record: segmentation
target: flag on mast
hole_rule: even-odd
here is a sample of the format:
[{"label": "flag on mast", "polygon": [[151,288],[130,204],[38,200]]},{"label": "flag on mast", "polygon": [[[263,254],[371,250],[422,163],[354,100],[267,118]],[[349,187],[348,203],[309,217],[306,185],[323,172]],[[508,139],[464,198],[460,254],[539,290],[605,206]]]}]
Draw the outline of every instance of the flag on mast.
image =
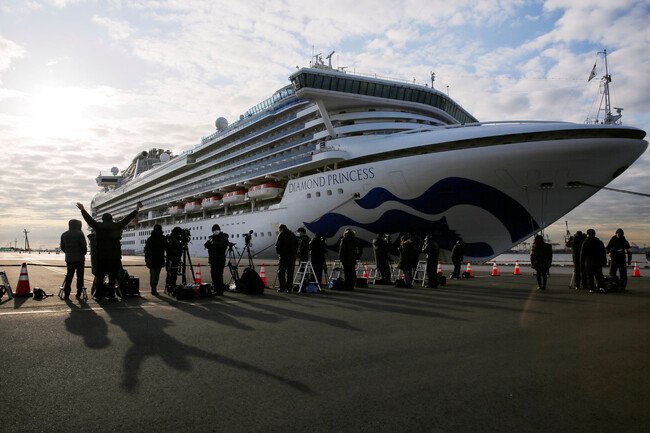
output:
[{"label": "flag on mast", "polygon": [[588,81],[588,82],[592,80],[596,75],[596,63],[595,63],[589,76]]}]

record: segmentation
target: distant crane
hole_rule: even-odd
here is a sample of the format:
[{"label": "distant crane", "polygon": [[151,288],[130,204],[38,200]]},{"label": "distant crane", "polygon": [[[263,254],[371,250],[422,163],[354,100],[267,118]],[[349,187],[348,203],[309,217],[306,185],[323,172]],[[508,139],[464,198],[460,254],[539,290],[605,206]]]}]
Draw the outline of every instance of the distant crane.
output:
[{"label": "distant crane", "polygon": [[29,232],[25,229],[24,228],[25,240],[25,250],[26,252],[30,252],[31,250],[29,245],[28,234]]}]

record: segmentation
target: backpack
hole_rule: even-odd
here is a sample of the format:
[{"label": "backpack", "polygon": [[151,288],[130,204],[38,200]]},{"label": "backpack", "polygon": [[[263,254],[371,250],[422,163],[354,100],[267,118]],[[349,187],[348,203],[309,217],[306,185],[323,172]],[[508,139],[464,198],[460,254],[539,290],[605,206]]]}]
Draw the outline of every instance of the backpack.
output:
[{"label": "backpack", "polygon": [[263,281],[259,275],[256,271],[250,268],[245,268],[242,272],[241,278],[236,281],[236,290],[242,293],[247,294],[263,294],[265,285]]},{"label": "backpack", "polygon": [[41,300],[51,295],[46,294],[43,290],[38,287],[35,287],[33,291],[33,299],[37,300]]},{"label": "backpack", "polygon": [[331,290],[343,290],[343,282],[339,279],[332,279],[331,281],[330,279],[329,287],[327,287]]}]

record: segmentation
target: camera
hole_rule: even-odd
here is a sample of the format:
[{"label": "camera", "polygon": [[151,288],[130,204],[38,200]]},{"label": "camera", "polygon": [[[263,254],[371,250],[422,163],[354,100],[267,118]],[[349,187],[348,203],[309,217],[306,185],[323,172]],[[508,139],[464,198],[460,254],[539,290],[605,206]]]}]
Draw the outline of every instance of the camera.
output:
[{"label": "camera", "polygon": [[243,236],[245,240],[245,244],[246,246],[250,245],[252,236],[253,230],[251,230],[247,233],[244,233]]}]

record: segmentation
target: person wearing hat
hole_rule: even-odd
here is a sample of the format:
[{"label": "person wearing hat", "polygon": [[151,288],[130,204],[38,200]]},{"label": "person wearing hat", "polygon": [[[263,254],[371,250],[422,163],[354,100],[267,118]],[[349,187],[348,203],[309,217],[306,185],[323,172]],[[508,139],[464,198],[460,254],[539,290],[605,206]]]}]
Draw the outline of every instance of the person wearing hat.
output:
[{"label": "person wearing hat", "polygon": [[297,234],[299,242],[298,246],[297,255],[299,262],[305,262],[309,261],[310,243],[310,237],[306,234],[306,230],[303,226],[297,230]]},{"label": "person wearing hat", "polygon": [[212,234],[203,246],[208,250],[211,277],[214,290],[217,295],[222,295],[224,291],[223,275],[226,262],[226,254],[228,250],[229,242],[227,234],[222,232],[218,224],[214,224],[212,227]]},{"label": "person wearing hat", "polygon": [[375,282],[378,284],[392,284],[390,266],[390,244],[385,234],[380,231],[372,242],[375,259],[377,265],[377,269],[380,278]]},{"label": "person wearing hat", "polygon": [[627,283],[627,266],[631,265],[632,254],[630,244],[625,238],[623,229],[619,228],[615,231],[615,235],[611,238],[606,247],[607,252],[610,258],[610,266],[609,275],[613,278],[618,270],[619,273],[619,286],[621,291],[624,291]]},{"label": "person wearing hat", "polygon": [[85,256],[87,252],[87,243],[82,230],[82,224],[80,220],[75,219],[71,219],[68,224],[70,229],[62,234],[60,242],[60,248],[65,254],[65,259],[67,270],[64,282],[64,299],[68,300],[71,290],[71,285],[75,272],[77,276],[76,288],[77,286],[77,292],[76,296],[77,300],[81,299],[84,283],[84,274]]}]

